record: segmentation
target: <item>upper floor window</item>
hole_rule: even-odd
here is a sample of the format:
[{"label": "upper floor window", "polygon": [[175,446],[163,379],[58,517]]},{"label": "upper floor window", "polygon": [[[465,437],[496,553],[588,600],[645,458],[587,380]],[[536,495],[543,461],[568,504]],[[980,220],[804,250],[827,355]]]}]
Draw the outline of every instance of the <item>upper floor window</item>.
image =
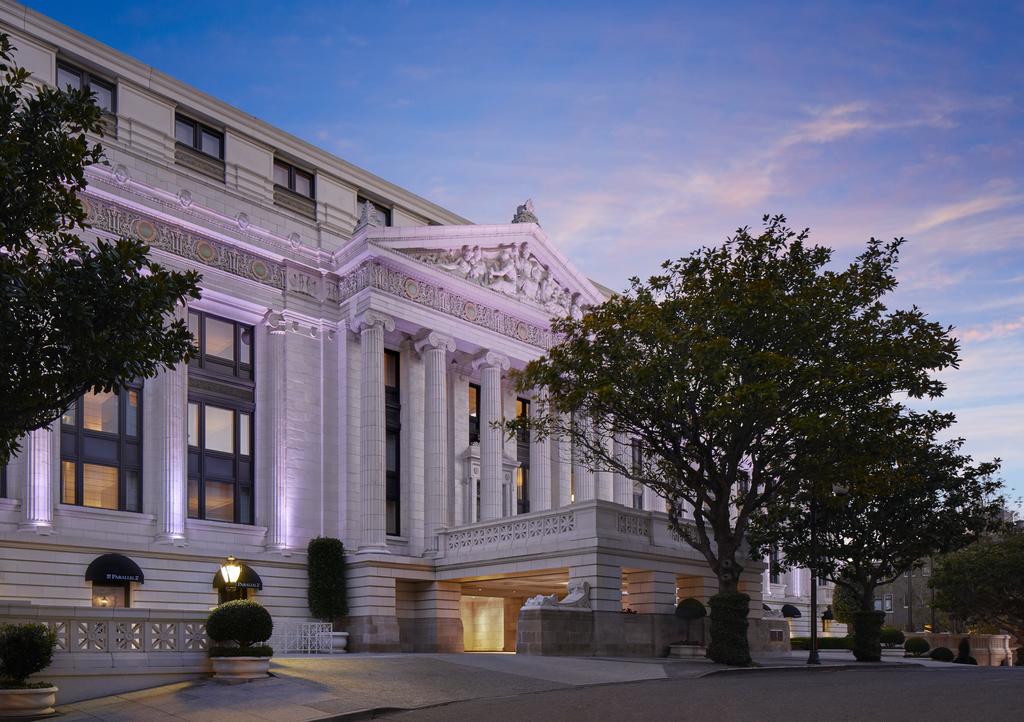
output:
[{"label": "upper floor window", "polygon": [[61,502],[65,504],[135,512],[141,511],[141,460],[141,390],[136,387],[126,387],[117,392],[86,393],[61,416]]},{"label": "upper floor window", "polygon": [[400,395],[400,355],[397,351],[385,350],[384,357],[385,411],[386,473],[385,505],[386,531],[387,535],[397,535],[401,534],[400,511],[401,492],[400,479],[400,435],[401,429],[400,418],[401,414]]},{"label": "upper floor window", "polygon": [[224,155],[224,136],[222,132],[189,118],[176,113],[175,120],[175,138],[178,142],[195,150],[223,161]]},{"label": "upper floor window", "polygon": [[476,384],[469,384],[468,391],[469,438],[470,443],[479,443],[480,439],[480,420],[481,398],[481,387]]},{"label": "upper floor window", "polygon": [[[516,472],[516,491],[517,513],[522,514],[530,511],[529,490],[530,456],[530,429],[517,429],[516,439],[517,445],[517,459],[519,466]],[[530,401],[522,398],[516,398],[516,417],[522,419],[528,418],[530,414]]]},{"label": "upper floor window", "polygon": [[274,160],[274,184],[311,199],[315,198],[314,177],[311,173],[279,160]]},{"label": "upper floor window", "polygon": [[196,311],[189,311],[189,329],[195,340],[196,351],[189,362],[190,367],[201,369],[212,374],[235,377],[247,380],[253,379],[253,330],[251,326]]},{"label": "upper floor window", "polygon": [[115,87],[113,83],[98,77],[84,70],[62,63],[57,64],[57,85],[59,89],[71,88],[77,90],[86,90],[92,92],[95,104],[102,110],[109,113],[115,113]]},{"label": "upper floor window", "polygon": [[377,212],[380,223],[384,226],[392,226],[392,217],[391,210],[375,202],[360,196],[357,199],[357,203],[360,208],[365,203],[369,201]]}]

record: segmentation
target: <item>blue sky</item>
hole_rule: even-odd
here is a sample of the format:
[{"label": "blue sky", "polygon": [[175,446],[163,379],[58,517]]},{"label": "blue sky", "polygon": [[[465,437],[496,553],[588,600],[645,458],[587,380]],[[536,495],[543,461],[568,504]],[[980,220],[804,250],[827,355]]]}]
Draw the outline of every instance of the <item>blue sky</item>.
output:
[{"label": "blue sky", "polygon": [[165,3],[87,2],[30,1],[32,7],[480,223],[507,222],[518,203],[532,196],[545,231],[588,274],[614,288],[701,244],[718,242],[739,225],[756,225],[764,212],[781,212],[848,260],[870,236],[908,238],[895,304],[917,303],[935,319],[955,326],[964,346],[961,369],[947,374],[949,392],[939,407],[957,411],[959,432],[979,459],[1000,456],[1013,495],[1024,494],[1024,57],[1024,2],[742,3],[398,2],[216,3],[180,8]]}]

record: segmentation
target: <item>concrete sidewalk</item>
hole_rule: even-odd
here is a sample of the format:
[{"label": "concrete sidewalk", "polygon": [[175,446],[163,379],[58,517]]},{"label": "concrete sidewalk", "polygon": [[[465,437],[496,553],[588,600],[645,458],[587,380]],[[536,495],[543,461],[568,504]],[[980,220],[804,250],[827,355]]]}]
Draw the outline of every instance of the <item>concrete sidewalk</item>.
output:
[{"label": "concrete sidewalk", "polygon": [[[222,721],[262,720],[288,722],[323,719],[370,709],[409,709],[451,702],[637,681],[697,678],[730,670],[703,660],[673,660],[661,658],[618,658],[539,657],[509,654],[470,653],[466,654],[406,654],[287,657],[275,658],[271,669],[273,677],[248,684],[225,685],[208,680],[177,684],[71,704],[59,708],[68,722],[83,720],[131,721],[138,720],[163,720]],[[760,670],[803,668],[807,653],[796,652],[759,657]],[[853,664],[852,654],[822,653],[824,668]]]}]

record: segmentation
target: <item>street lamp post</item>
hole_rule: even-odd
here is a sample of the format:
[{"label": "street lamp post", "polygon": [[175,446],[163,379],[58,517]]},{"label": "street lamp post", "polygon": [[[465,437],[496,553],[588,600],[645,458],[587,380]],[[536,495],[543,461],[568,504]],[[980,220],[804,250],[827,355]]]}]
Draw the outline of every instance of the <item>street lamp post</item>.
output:
[{"label": "street lamp post", "polygon": [[[817,626],[817,595],[819,575],[818,533],[817,526],[818,502],[812,488],[810,503],[811,549],[811,564],[810,629],[810,648],[807,665],[821,665],[818,649]],[[847,487],[839,484],[833,484],[832,493],[841,499],[845,499],[849,491]]]}]

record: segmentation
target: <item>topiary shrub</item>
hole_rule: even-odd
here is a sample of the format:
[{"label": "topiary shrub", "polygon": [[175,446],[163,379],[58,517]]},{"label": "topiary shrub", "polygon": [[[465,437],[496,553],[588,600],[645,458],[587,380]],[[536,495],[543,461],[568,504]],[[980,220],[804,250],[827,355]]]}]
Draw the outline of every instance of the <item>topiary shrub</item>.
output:
[{"label": "topiary shrub", "polygon": [[952,662],[954,659],[954,654],[950,649],[943,647],[939,647],[934,649],[929,653],[929,657],[933,660],[943,662]]},{"label": "topiary shrub", "polygon": [[[848,637],[818,637],[817,642],[817,648],[820,650],[851,650],[851,639]],[[790,640],[792,650],[810,650],[810,637],[792,637]]]},{"label": "topiary shrub", "polygon": [[968,637],[963,637],[958,644],[958,652],[953,662],[959,664],[977,665],[977,660],[970,654],[971,650],[970,642]]},{"label": "topiary shrub", "polygon": [[34,622],[24,624],[5,624],[0,629],[0,688],[44,688],[53,686],[48,682],[26,683],[26,679],[31,675],[41,671],[51,664],[57,636],[45,625]]},{"label": "topiary shrub", "polygon": [[713,595],[709,601],[711,612],[710,642],[706,656],[716,662],[736,666],[750,666],[752,662],[747,637],[749,602],[749,595],[737,592],[726,592]]},{"label": "topiary shrub", "polygon": [[690,597],[680,601],[675,610],[675,617],[689,621],[703,618],[708,615],[705,605],[696,598]]},{"label": "topiary shrub", "polygon": [[895,648],[904,644],[905,638],[904,633],[897,628],[888,626],[882,626],[880,637],[881,644],[888,648]]},{"label": "topiary shrub", "polygon": [[919,657],[927,653],[930,648],[929,642],[923,638],[919,637],[910,637],[904,644],[904,649],[907,655],[915,657]]},{"label": "topiary shrub", "polygon": [[[209,614],[206,627],[209,638],[217,643],[232,643],[239,648],[247,650],[253,656],[272,656],[272,650],[268,647],[254,647],[252,645],[267,641],[273,633],[273,623],[271,615],[263,606],[252,600],[234,600],[218,606]],[[220,648],[214,647],[210,649],[210,656],[220,656]],[[271,650],[269,654],[261,653],[267,650]]]},{"label": "topiary shrub", "polygon": [[866,662],[877,662],[881,660],[881,631],[885,613],[877,611],[858,611],[853,614],[853,643],[852,647],[854,655],[857,661]]},{"label": "topiary shrub", "polygon": [[343,544],[339,539],[327,537],[317,537],[309,541],[307,548],[307,562],[308,584],[307,601],[312,616],[326,622],[331,622],[348,614],[345,568],[345,553]]}]

